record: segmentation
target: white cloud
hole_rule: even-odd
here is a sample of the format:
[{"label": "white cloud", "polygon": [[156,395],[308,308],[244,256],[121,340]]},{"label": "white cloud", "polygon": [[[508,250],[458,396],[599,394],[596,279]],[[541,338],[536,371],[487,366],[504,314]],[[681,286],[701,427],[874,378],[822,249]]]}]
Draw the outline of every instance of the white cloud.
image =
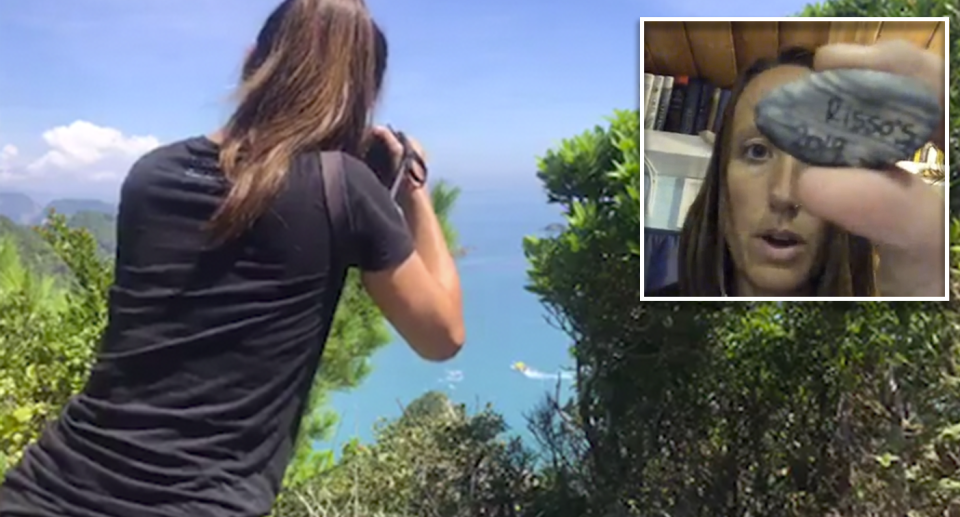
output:
[{"label": "white cloud", "polygon": [[86,185],[116,183],[124,177],[132,164],[141,156],[159,146],[160,142],[155,136],[130,136],[115,128],[99,126],[88,121],[78,120],[68,125],[56,127],[43,133],[42,139],[46,146],[39,158],[31,159],[22,155],[14,145],[7,145],[0,149],[0,183],[36,186],[41,182],[48,184],[53,181],[64,188],[82,187]]},{"label": "white cloud", "polygon": [[26,167],[27,173],[35,176],[67,175],[76,180],[98,181],[119,179],[126,174],[128,168],[137,158],[160,145],[159,139],[152,136],[127,136],[117,129],[98,126],[90,122],[78,120],[69,125],[57,127],[47,131],[41,136],[48,147],[47,152]]},{"label": "white cloud", "polygon": [[18,149],[14,145],[6,144],[0,151],[0,162],[6,162],[13,159],[17,157],[19,153]]},{"label": "white cloud", "polygon": [[0,182],[7,180],[13,176],[12,170],[14,159],[18,156],[19,152],[15,146],[8,144],[0,148]]},{"label": "white cloud", "polygon": [[449,389],[454,390],[456,387],[456,385],[464,380],[464,375],[462,370],[450,369],[452,370],[446,370],[444,377],[438,379],[438,382],[446,384]]}]

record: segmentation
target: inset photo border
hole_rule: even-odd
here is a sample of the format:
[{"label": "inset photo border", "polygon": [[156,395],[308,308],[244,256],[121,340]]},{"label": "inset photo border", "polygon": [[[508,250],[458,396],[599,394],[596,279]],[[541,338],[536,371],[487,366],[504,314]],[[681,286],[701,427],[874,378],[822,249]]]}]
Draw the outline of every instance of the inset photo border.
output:
[{"label": "inset photo border", "polygon": [[[883,211],[883,228],[897,228],[912,241],[935,242],[942,225],[943,259],[942,296],[932,295],[902,279],[929,278],[930,264],[941,264],[919,249],[871,241],[813,214],[797,201],[797,177],[813,166],[773,146],[768,134],[796,154],[804,154],[805,145],[793,146],[768,127],[783,127],[822,146],[813,152],[847,145],[847,139],[822,133],[831,130],[855,143],[829,156],[864,156],[860,149],[878,150],[884,142],[903,141],[890,127],[930,127],[930,116],[921,116],[912,103],[864,106],[863,93],[883,88],[846,87],[850,74],[823,74],[811,78],[812,59],[819,48],[839,43],[869,45],[901,40],[944,58],[944,92],[949,92],[949,18],[809,18],[785,17],[781,18],[643,18],[638,23],[637,103],[641,126],[639,141],[644,157],[643,213],[645,274],[641,282],[645,300],[720,301],[729,298],[746,301],[857,300],[894,301],[949,301],[949,148],[946,138],[925,144],[890,168],[900,170],[840,172],[849,187],[824,190],[836,194],[821,196],[841,205],[840,192],[883,192],[886,197],[908,196],[913,204]],[[775,108],[789,110],[813,96],[814,100],[799,108],[797,118],[782,122],[774,116],[756,119],[756,104],[773,90],[780,99]],[[836,107],[847,100],[847,124],[840,129],[819,120],[819,105]],[[883,128],[884,141],[863,132],[864,124]],[[949,102],[944,93],[943,124],[948,136]],[[931,211],[942,206],[942,219],[931,225]],[[822,170],[815,172],[835,186],[840,182]],[[898,266],[895,271],[882,267],[884,257]],[[878,230],[859,227],[880,241]],[[813,110],[818,118],[809,123],[804,116]],[[893,95],[912,91],[910,86],[897,89]],[[797,296],[775,296],[775,292],[794,292]],[[763,109],[773,113],[774,98]],[[889,144],[891,150],[914,144]],[[862,196],[860,206],[877,196]],[[769,65],[749,70],[763,60]],[[793,90],[777,90],[790,82]]]}]

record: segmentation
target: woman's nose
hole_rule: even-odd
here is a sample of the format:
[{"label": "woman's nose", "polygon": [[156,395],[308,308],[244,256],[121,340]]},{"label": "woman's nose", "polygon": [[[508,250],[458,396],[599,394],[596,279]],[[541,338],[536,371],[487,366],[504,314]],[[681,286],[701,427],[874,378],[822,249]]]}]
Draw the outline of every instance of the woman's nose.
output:
[{"label": "woman's nose", "polygon": [[770,176],[769,194],[770,208],[776,212],[795,211],[799,209],[799,205],[796,195],[797,190],[796,186],[798,177],[803,167],[802,162],[784,153],[779,159],[774,171]]}]

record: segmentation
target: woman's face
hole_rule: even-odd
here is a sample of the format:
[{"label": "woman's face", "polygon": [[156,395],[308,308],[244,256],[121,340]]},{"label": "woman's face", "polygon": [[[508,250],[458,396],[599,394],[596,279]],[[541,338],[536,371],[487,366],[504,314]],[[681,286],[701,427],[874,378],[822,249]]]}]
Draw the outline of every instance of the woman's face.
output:
[{"label": "woman's face", "polygon": [[783,65],[761,73],[747,85],[735,107],[726,173],[727,213],[723,230],[735,265],[738,296],[785,296],[811,294],[806,292],[811,274],[822,259],[827,231],[825,222],[809,214],[799,205],[796,195],[797,176],[807,166],[775,147],[759,133],[754,122],[754,109],[757,102],[772,89],[810,74],[810,70],[801,66]]}]

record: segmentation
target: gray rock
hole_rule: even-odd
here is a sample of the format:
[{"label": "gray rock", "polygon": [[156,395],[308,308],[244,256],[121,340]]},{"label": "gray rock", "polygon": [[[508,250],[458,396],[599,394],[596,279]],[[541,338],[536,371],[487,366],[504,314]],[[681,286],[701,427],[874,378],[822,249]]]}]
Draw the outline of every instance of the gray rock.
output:
[{"label": "gray rock", "polygon": [[881,168],[912,157],[913,153],[929,141],[937,124],[942,121],[942,109],[935,94],[923,83],[905,76],[863,69],[836,69],[812,74],[807,78],[784,85],[770,93],[756,105],[755,120],[758,130],[780,149],[811,165]]}]

